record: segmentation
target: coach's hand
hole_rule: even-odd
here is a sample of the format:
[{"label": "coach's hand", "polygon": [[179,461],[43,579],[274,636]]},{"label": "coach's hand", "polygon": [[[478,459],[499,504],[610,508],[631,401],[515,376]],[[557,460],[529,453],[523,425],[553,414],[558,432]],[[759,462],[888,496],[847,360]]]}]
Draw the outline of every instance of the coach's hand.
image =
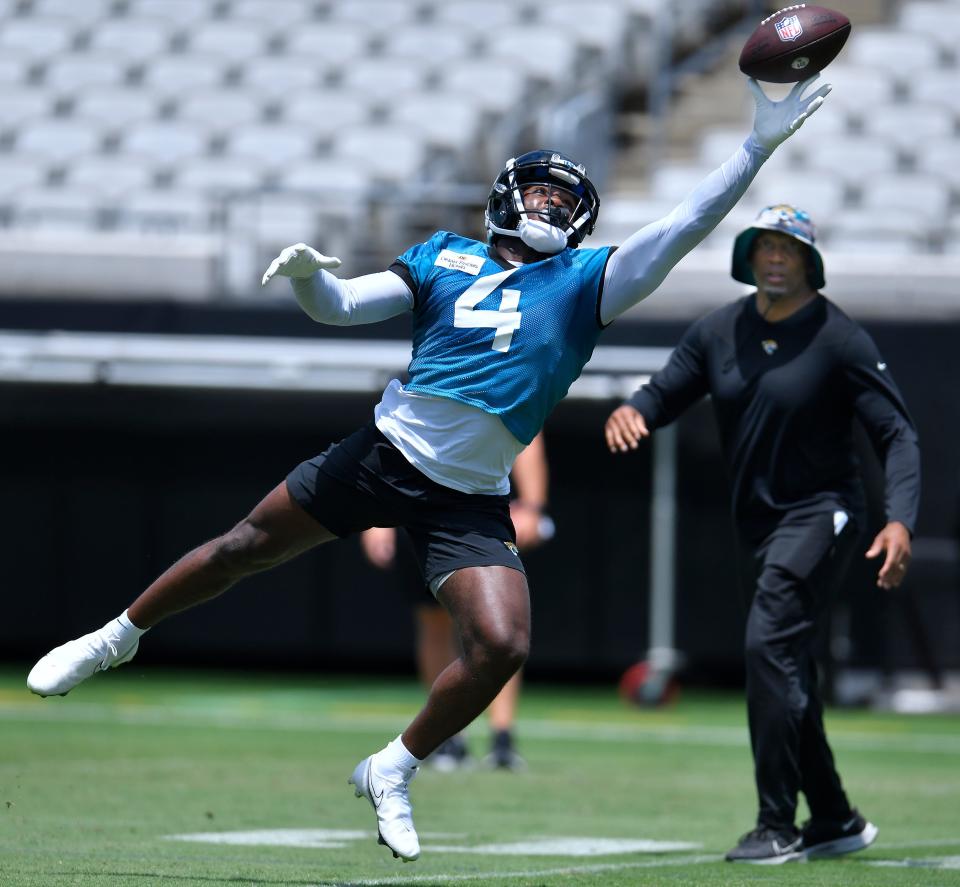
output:
[{"label": "coach's hand", "polygon": [[866,554],[866,558],[875,558],[884,551],[886,555],[883,564],[878,574],[877,583],[878,587],[889,589],[898,587],[904,579],[912,555],[910,534],[905,525],[897,521],[891,521],[876,536]]},{"label": "coach's hand", "polygon": [[802,93],[820,76],[815,75],[794,85],[786,97],[779,101],[774,101],[769,98],[755,79],[748,78],[748,86],[753,94],[756,106],[753,133],[759,144],[771,152],[802,125],[804,121],[822,105],[825,97],[832,89],[831,84],[825,84],[805,98]]},{"label": "coach's hand", "polygon": [[624,404],[617,408],[610,416],[605,425],[604,432],[607,445],[611,452],[626,452],[631,449],[637,449],[640,440],[650,435],[643,416],[638,410],[628,404]]},{"label": "coach's hand", "polygon": [[299,243],[283,249],[280,253],[272,262],[263,276],[261,285],[265,285],[275,274],[293,278],[310,278],[317,270],[330,270],[338,267],[342,264],[340,258],[323,255],[304,243]]}]

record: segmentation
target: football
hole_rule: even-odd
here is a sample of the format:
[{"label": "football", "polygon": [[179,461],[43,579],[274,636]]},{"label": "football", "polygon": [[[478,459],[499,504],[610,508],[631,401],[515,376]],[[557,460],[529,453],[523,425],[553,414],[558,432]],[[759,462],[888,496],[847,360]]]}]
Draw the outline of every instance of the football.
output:
[{"label": "football", "polygon": [[806,79],[825,68],[838,54],[849,36],[851,24],[848,18],[841,13],[824,7],[798,3],[781,9],[764,19],[752,33],[743,47],[739,60],[740,71],[758,80],[777,83],[795,82]]}]

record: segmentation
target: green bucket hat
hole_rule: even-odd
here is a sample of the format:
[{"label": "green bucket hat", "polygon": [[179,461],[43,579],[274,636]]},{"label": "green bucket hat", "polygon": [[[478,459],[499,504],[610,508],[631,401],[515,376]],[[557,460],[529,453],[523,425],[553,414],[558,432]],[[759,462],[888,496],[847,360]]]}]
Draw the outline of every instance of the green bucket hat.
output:
[{"label": "green bucket hat", "polygon": [[815,245],[816,231],[814,224],[806,212],[787,204],[780,204],[766,207],[761,210],[753,224],[738,235],[734,242],[731,274],[735,280],[755,286],[756,282],[750,263],[750,257],[754,241],[760,232],[766,230],[780,232],[796,239],[808,246],[812,255],[813,265],[810,275],[809,285],[817,291],[825,286],[824,268],[822,258]]}]

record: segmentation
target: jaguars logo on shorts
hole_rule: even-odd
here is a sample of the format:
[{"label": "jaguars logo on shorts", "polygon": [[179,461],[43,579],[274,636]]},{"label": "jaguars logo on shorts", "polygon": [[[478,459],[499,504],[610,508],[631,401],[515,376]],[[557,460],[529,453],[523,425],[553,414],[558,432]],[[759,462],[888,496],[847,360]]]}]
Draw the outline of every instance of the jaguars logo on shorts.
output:
[{"label": "jaguars logo on shorts", "polygon": [[512,542],[504,539],[503,543],[506,548],[513,554],[519,558],[519,552],[517,546]]}]

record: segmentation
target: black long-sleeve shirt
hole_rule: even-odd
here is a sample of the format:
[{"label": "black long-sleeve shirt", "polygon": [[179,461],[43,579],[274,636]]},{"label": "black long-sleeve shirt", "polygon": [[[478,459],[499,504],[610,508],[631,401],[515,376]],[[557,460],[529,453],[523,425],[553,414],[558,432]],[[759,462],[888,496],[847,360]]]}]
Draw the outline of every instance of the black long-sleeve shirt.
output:
[{"label": "black long-sleeve shirt", "polygon": [[860,418],[885,469],[887,520],[901,522],[913,533],[919,503],[920,459],[916,432],[900,394],[871,337],[822,294],[789,317],[773,324],[762,319],[752,294],[705,316],[688,329],[665,367],[627,401],[642,414],[650,430],[668,424],[702,396],[710,393],[731,483],[733,516],[746,538],[757,540],[768,534],[787,514],[843,509],[855,514],[864,510],[864,494],[853,439],[853,416]]}]

